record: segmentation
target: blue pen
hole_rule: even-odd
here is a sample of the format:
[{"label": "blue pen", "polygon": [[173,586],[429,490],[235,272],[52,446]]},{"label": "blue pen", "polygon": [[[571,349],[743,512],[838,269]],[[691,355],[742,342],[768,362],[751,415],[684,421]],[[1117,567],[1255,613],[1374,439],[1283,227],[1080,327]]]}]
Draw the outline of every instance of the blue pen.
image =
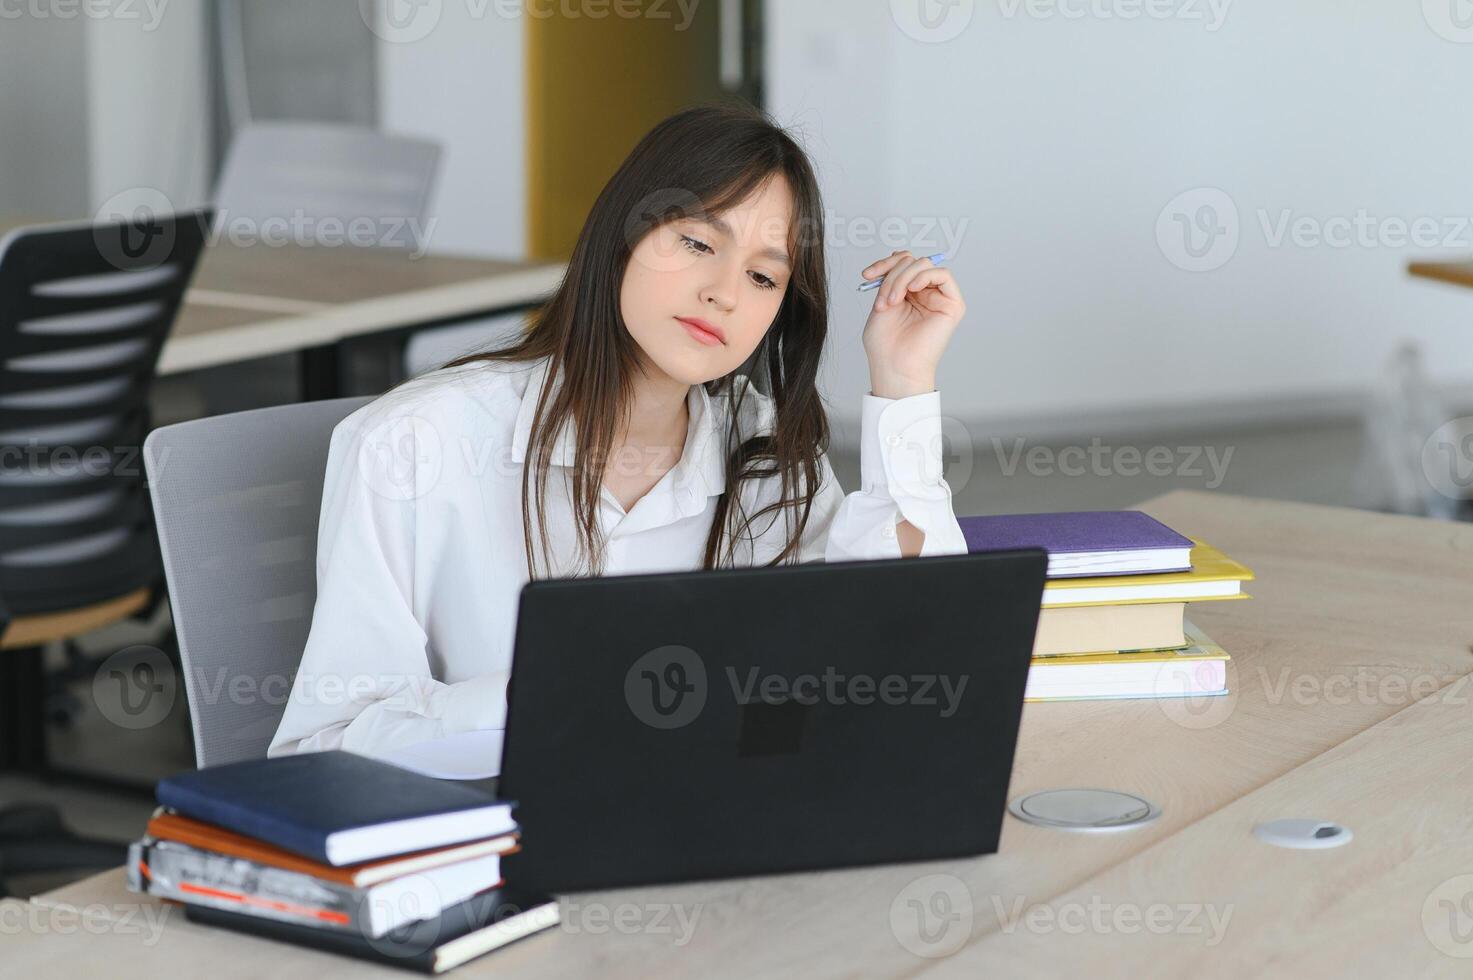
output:
[{"label": "blue pen", "polygon": [[[876,279],[866,281],[858,287],[858,291],[866,291],[878,287],[886,278],[882,276]],[[933,265],[937,265],[946,260],[946,253],[935,253],[935,254],[925,257],[931,261]]]}]

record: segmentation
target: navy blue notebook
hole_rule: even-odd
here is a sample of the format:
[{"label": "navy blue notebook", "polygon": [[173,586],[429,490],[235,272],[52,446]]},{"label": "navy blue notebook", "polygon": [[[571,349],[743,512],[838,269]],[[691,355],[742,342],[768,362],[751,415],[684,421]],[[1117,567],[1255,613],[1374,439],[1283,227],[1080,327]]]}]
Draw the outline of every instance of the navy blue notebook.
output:
[{"label": "navy blue notebook", "polygon": [[158,783],[156,793],[159,803],[181,814],[271,843],[308,858],[338,866],[510,833],[516,829],[509,804],[473,787],[432,778],[378,760],[343,751],[323,751],[213,766],[168,777]]},{"label": "navy blue notebook", "polygon": [[1189,570],[1193,541],[1141,511],[1093,511],[958,517],[970,553],[1041,546],[1049,553],[1048,578],[1106,575],[1157,573]]}]

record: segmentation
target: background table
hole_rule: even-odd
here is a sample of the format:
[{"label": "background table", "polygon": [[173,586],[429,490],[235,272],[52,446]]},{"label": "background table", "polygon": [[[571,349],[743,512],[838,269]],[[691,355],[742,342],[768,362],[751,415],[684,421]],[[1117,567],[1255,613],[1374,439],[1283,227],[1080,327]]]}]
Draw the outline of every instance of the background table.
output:
[{"label": "background table", "polygon": [[341,382],[341,344],[370,336],[388,345],[393,357],[402,357],[403,342],[416,330],[458,323],[536,306],[546,299],[562,279],[563,263],[533,263],[433,254],[416,258],[400,250],[370,247],[234,246],[217,242],[206,249],[172,335],[160,356],[159,373],[167,374],[280,353],[299,352],[306,400],[346,394]]},{"label": "background table", "polygon": [[[402,356],[402,343],[415,331],[531,308],[543,302],[561,281],[566,265],[429,253],[416,257],[410,250],[378,247],[233,244],[223,239],[206,246],[173,329],[162,350],[156,373],[168,375],[278,354],[295,353],[301,358],[304,400],[345,395],[341,372],[343,344],[371,338]],[[40,224],[0,218],[0,235],[22,224]]]},{"label": "background table", "polygon": [[[1140,508],[1253,567],[1252,600],[1194,604],[1188,613],[1232,655],[1231,696],[1220,699],[1029,704],[1025,709],[1010,796],[1050,787],[1096,785],[1140,793],[1164,808],[1155,825],[1115,835],[1070,835],[1006,819],[999,854],[977,858],[612,891],[566,898],[570,927],[535,937],[461,969],[460,976],[762,976],[1072,975],[1113,976],[1336,976],[1375,963],[1381,975],[1467,976],[1473,946],[1473,917],[1467,935],[1421,919],[1473,866],[1468,711],[1473,654],[1473,526],[1469,525],[1183,490],[1153,499]],[[358,963],[204,928],[170,918],[159,951],[241,970],[320,978],[356,975]],[[1143,913],[1154,904],[1232,909],[1217,944],[1208,933],[1127,931],[1030,927],[1015,917],[1035,907],[1078,912],[1092,901]],[[113,976],[142,976],[163,966],[143,945],[79,933],[66,943],[35,933],[8,956],[33,967],[81,964],[103,946]],[[1356,839],[1333,852],[1288,852],[1253,840],[1253,823],[1287,815],[1344,821]],[[36,899],[56,915],[91,904],[135,910],[147,903],[123,890],[122,873],[114,870]],[[680,944],[658,913],[674,904],[697,918],[688,942]],[[625,934],[610,925],[622,907],[646,927]]]}]

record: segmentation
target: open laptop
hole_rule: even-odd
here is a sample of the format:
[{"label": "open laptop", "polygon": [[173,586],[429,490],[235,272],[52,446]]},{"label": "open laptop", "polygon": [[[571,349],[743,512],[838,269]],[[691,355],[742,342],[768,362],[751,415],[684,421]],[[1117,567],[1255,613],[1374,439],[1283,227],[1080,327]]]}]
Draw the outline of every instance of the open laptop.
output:
[{"label": "open laptop", "polygon": [[533,581],[521,590],[500,793],[517,803],[523,850],[506,861],[507,879],[523,887],[552,892],[982,854],[997,850],[1047,562],[1042,548],[991,553]]}]

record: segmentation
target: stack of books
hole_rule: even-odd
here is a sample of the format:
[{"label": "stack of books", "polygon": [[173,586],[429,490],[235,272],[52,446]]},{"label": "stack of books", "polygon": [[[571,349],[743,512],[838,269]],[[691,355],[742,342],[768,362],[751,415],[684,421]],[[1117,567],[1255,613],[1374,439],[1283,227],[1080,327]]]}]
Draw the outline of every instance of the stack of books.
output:
[{"label": "stack of books", "polygon": [[1048,552],[1049,561],[1026,696],[1031,701],[1113,698],[1209,696],[1227,694],[1227,654],[1187,617],[1188,603],[1247,599],[1241,583],[1254,579],[1251,570],[1205,542],[1183,535],[1138,510],[959,517],[970,552],[1040,546]]},{"label": "stack of books", "polygon": [[440,780],[353,753],[330,751],[212,766],[161,780],[156,792],[160,804],[141,839],[130,846],[127,870],[130,889],[182,905],[190,920],[436,974],[559,922],[558,904],[546,896],[519,893],[504,882],[500,858],[518,849],[519,833],[509,804],[467,785]]}]

